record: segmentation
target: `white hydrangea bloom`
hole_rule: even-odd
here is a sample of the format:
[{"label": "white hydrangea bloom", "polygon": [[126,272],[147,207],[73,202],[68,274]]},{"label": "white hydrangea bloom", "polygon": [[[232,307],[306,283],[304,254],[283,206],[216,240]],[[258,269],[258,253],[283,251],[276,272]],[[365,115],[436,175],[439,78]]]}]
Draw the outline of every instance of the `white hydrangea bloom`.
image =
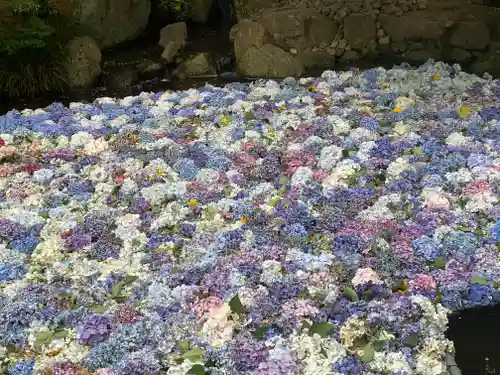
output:
[{"label": "white hydrangea bloom", "polygon": [[278,282],[283,278],[282,272],[282,266],[280,262],[273,260],[267,260],[262,263],[262,270],[260,278],[260,282],[266,285],[272,285]]},{"label": "white hydrangea bloom", "polygon": [[375,352],[374,358],[369,364],[370,369],[377,371],[398,372],[406,372],[412,374],[413,372],[404,355],[402,352],[389,352],[385,353],[379,352]]},{"label": "white hydrangea bloom", "polygon": [[390,163],[386,171],[387,176],[389,180],[393,180],[398,178],[401,173],[411,170],[412,168],[411,164],[408,161],[406,157],[398,157],[394,162]]}]

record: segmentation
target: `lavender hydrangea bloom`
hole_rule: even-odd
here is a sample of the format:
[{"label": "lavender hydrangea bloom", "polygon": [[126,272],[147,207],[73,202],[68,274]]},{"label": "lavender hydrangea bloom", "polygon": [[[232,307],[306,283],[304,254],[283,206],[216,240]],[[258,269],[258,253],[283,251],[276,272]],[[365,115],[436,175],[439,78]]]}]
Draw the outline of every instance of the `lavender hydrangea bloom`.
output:
[{"label": "lavender hydrangea bloom", "polygon": [[77,339],[80,344],[84,345],[88,345],[92,346],[107,339],[108,338],[112,328],[112,324],[111,320],[108,316],[100,314],[94,314],[87,318],[84,323],[79,326],[77,330]]}]

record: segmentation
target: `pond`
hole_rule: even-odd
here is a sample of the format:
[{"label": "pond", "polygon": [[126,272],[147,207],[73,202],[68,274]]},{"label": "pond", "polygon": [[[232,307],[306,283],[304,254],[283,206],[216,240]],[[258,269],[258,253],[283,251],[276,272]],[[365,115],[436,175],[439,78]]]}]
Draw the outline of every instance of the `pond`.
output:
[{"label": "pond", "polygon": [[[491,375],[500,372],[500,352],[496,349],[496,345],[500,331],[500,306],[490,308],[472,309],[451,316],[448,334],[449,338],[456,344],[456,361],[461,370],[463,375]],[[164,79],[158,79],[142,83],[125,92],[100,90],[100,91],[76,93],[70,97],[64,96],[48,96],[31,100],[4,101],[0,104],[0,115],[13,108],[43,108],[56,101],[67,105],[70,101],[91,102],[98,96],[122,97],[130,95],[137,95],[141,92],[163,92],[169,90],[185,90],[191,88],[198,88],[208,83],[217,86],[221,86],[232,80],[241,81],[236,78],[220,77],[212,79],[188,79],[184,80]],[[358,63],[356,67],[363,69],[382,65],[391,66],[390,62],[378,62],[366,62]],[[352,65],[346,64],[337,68],[341,70],[352,69]]]},{"label": "pond", "polygon": [[500,332],[500,306],[488,308],[479,308],[467,310],[451,316],[449,325],[448,336],[454,342],[456,350],[456,361],[463,375],[487,375],[500,374],[500,352],[497,345]]}]

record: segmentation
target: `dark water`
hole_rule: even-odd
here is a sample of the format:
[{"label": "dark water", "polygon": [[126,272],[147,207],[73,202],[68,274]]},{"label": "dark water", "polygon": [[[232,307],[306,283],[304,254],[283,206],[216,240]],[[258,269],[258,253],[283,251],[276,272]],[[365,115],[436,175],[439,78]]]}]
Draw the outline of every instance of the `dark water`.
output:
[{"label": "dark water", "polygon": [[463,375],[487,375],[500,374],[500,349],[497,345],[500,337],[500,305],[489,308],[482,308],[466,310],[452,316],[450,320],[448,333],[449,339],[455,343],[456,353],[455,359]]}]

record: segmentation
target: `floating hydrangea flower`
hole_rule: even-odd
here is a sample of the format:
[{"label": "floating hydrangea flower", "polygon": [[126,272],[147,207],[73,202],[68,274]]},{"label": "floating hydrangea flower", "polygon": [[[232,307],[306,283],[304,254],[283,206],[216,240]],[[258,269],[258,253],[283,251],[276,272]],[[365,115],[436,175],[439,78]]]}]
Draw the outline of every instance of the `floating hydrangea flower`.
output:
[{"label": "floating hydrangea flower", "polygon": [[381,68],[323,73],[320,77],[232,84],[144,94],[119,99],[99,98],[92,103],[52,104],[42,109],[11,111],[0,117],[0,205],[0,345],[10,348],[3,354],[9,374],[29,375],[33,373],[123,375],[163,374],[262,375],[380,374],[399,375],[442,373],[446,370],[445,357],[454,350],[445,336],[448,311],[487,305],[499,302],[500,259],[497,248],[500,243],[500,153],[497,100],[498,82],[463,73],[459,67],[431,61],[414,70],[406,63],[388,70]]},{"label": "floating hydrangea flower", "polygon": [[33,369],[35,364],[35,360],[23,360],[19,361],[16,361],[8,365],[7,371],[8,375],[31,375]]},{"label": "floating hydrangea flower", "polygon": [[109,335],[112,328],[111,320],[108,316],[99,314],[94,314],[87,318],[85,322],[78,327],[77,334],[77,339],[80,344],[85,345],[94,345],[102,341],[106,340]]},{"label": "floating hydrangea flower", "polygon": [[416,254],[420,255],[426,259],[426,260],[433,261],[437,258],[442,256],[443,251],[437,243],[431,238],[427,236],[423,236],[416,239],[412,241],[413,248]]}]

